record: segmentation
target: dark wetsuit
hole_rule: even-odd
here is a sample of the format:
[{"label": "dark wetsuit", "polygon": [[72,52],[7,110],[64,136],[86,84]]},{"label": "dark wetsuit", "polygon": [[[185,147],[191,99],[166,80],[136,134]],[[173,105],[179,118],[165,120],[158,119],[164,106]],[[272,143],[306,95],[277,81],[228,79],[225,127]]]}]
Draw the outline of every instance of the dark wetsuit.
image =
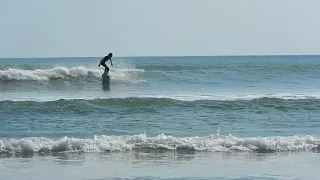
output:
[{"label": "dark wetsuit", "polygon": [[112,65],[112,63],[111,58],[109,56],[105,56],[100,62],[99,66],[100,68],[100,65],[105,67],[105,72],[106,70],[108,74],[109,70],[109,69],[106,64],[106,61],[110,59]]}]

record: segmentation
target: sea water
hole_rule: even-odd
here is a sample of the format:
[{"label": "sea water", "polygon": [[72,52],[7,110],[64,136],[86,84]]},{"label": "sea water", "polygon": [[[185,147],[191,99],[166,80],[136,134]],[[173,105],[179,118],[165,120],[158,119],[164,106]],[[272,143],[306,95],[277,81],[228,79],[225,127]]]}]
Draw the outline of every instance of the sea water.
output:
[{"label": "sea water", "polygon": [[230,56],[214,57],[113,57],[113,67],[107,62],[110,69],[109,75],[111,80],[107,88],[102,82],[103,67],[97,67],[101,58],[94,57],[72,58],[36,58],[0,59],[0,179],[161,179],[223,179],[274,180],[319,179],[320,153],[320,56]]}]

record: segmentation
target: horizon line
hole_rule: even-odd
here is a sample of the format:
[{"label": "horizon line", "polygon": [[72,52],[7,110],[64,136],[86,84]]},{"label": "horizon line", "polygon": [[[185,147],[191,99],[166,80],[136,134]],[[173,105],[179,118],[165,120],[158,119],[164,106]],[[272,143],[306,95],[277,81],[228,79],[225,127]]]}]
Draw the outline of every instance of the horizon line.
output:
[{"label": "horizon line", "polygon": [[[250,55],[150,55],[124,56],[113,56],[113,58],[134,58],[143,57],[141,58],[148,57],[252,57],[271,56],[320,56],[320,54],[274,54],[262,55],[264,54],[258,55],[252,54]],[[32,59],[51,58],[96,58],[105,57],[103,56],[42,56],[44,57],[39,56],[35,56],[33,57],[0,57],[0,59]]]}]

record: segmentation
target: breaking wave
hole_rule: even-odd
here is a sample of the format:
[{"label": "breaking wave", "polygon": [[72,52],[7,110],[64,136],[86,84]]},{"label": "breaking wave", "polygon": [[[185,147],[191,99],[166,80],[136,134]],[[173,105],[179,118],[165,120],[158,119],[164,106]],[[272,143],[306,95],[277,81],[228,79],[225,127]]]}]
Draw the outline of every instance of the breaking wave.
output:
[{"label": "breaking wave", "polygon": [[[80,66],[76,67],[70,67],[70,68],[61,66],[63,67],[57,67],[46,69],[23,69],[9,68],[4,70],[0,70],[0,81],[47,81],[61,79],[67,80],[72,79],[85,79],[87,78],[100,79],[103,72],[102,67],[101,69],[93,68],[88,68]],[[112,80],[119,81],[129,81],[136,78],[139,74],[145,71],[141,69],[132,69],[124,68],[126,69],[116,68],[111,68],[109,73]]]},{"label": "breaking wave", "polygon": [[196,151],[219,152],[231,152],[235,151],[240,152],[261,152],[265,153],[272,152],[287,152],[310,151],[320,151],[320,136],[302,135],[289,136],[257,137],[239,137],[230,135],[226,136],[214,135],[203,137],[193,136],[195,137],[176,137],[162,134],[154,137],[149,137],[145,134],[137,134],[139,135],[125,136],[109,136],[103,135],[99,136],[95,136],[91,139],[84,139],[65,137],[58,139],[50,139],[42,137],[28,137],[20,139],[0,139],[0,153],[43,153],[48,152],[52,153],[67,152],[114,152],[137,151],[151,152],[152,151]]}]

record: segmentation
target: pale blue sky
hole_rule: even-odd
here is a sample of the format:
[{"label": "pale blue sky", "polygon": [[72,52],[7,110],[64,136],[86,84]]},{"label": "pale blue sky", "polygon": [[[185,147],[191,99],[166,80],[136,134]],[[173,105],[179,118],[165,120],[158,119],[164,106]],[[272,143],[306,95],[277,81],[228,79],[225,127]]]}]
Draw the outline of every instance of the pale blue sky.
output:
[{"label": "pale blue sky", "polygon": [[314,0],[189,0],[50,0],[0,0],[0,57],[53,57],[88,56],[100,57],[112,52],[117,56],[134,56],[217,55],[248,55],[301,54],[320,54],[320,0]]}]

